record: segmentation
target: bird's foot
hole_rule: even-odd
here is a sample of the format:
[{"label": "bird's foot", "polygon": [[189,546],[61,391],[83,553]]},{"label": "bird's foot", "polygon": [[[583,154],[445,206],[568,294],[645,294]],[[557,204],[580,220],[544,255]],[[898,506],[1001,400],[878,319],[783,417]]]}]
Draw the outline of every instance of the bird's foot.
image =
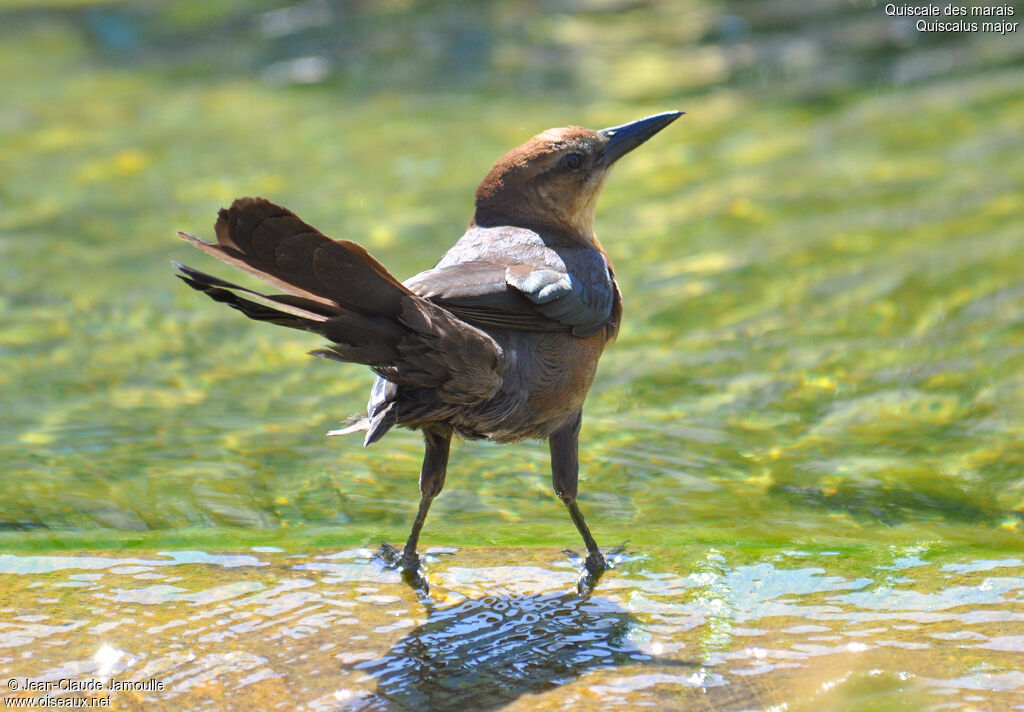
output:
[{"label": "bird's foot", "polygon": [[603,554],[598,550],[590,551],[585,559],[572,550],[567,549],[563,550],[569,557],[571,563],[575,566],[580,567],[580,571],[576,586],[578,594],[585,598],[590,596],[605,571],[614,568],[622,559],[622,554],[625,549],[625,543]]},{"label": "bird's foot", "polygon": [[397,569],[400,573],[404,582],[420,595],[425,596],[429,595],[429,584],[422,567],[419,555],[414,551],[401,551],[383,541],[377,555],[388,569]]}]

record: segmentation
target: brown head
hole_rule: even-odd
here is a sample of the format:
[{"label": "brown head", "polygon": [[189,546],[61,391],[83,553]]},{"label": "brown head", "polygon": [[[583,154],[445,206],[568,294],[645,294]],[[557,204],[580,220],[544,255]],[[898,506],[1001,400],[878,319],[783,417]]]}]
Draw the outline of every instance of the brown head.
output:
[{"label": "brown head", "polygon": [[671,111],[644,118],[630,123],[597,131],[575,126],[547,130],[508,153],[498,161],[477,189],[475,223],[481,227],[514,226],[565,234],[589,242],[593,241],[593,222],[597,198],[611,167],[616,160],[641,144],[679,117],[683,112]]}]

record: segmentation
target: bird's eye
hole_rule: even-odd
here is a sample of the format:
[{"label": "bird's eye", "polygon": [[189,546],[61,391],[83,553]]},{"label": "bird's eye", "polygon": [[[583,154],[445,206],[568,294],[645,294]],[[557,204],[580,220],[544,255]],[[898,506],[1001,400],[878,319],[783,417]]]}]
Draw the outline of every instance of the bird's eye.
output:
[{"label": "bird's eye", "polygon": [[564,156],[561,162],[563,167],[567,170],[574,171],[578,169],[583,164],[583,158],[581,154],[577,153],[571,153]]}]

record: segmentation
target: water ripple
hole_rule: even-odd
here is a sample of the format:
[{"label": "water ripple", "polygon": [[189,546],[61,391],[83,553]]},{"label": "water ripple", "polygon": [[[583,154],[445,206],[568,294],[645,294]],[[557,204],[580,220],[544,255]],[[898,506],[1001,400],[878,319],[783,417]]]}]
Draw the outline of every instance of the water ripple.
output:
[{"label": "water ripple", "polygon": [[[785,550],[754,559],[726,550],[680,560],[678,550],[654,551],[626,562],[608,575],[592,598],[582,601],[572,592],[574,575],[559,553],[541,549],[458,551],[429,565],[434,598],[423,602],[363,550],[290,555],[265,548],[259,559],[249,555],[165,552],[121,558],[98,556],[0,556],[5,596],[0,608],[0,663],[11,677],[34,680],[97,679],[159,680],[163,690],[113,694],[153,709],[244,707],[248,708],[484,710],[502,708],[521,698],[584,709],[684,708],[697,703],[709,709],[769,708],[830,709],[822,699],[854,699],[866,689],[915,694],[946,709],[975,709],[979,695],[995,709],[1024,690],[1024,614],[1018,607],[1024,584],[1024,563],[1017,559],[934,560],[924,548],[874,559]],[[811,555],[822,566],[800,566]]]}]

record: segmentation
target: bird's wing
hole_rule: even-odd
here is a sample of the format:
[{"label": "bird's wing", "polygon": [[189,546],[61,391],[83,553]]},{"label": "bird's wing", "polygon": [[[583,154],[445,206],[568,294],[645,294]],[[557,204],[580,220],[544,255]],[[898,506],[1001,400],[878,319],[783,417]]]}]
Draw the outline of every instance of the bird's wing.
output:
[{"label": "bird's wing", "polygon": [[527,264],[508,265],[481,260],[435,268],[417,275],[404,283],[408,288],[474,325],[536,331],[570,331],[579,336],[588,336],[603,327],[612,315],[616,289],[605,263],[585,265],[579,271]]}]

